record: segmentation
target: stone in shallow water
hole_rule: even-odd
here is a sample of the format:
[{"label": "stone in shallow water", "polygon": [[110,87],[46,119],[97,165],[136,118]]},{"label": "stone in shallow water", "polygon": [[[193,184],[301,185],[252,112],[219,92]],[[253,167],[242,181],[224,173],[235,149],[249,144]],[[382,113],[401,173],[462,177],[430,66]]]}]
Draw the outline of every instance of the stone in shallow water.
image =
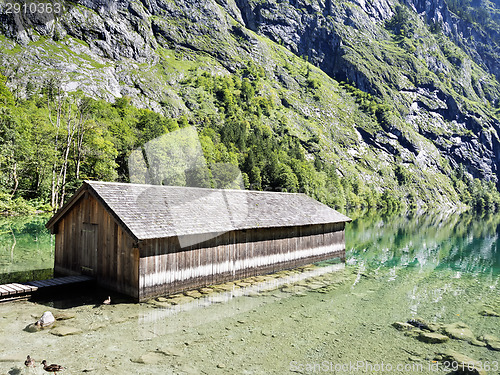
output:
[{"label": "stone in shallow water", "polygon": [[287,285],[281,288],[282,293],[283,292],[288,293],[302,293],[308,290],[307,287],[300,286],[294,285]]},{"label": "stone in shallow water", "polygon": [[409,331],[415,329],[415,326],[412,325],[408,323],[402,322],[395,322],[391,325],[395,328],[400,331]]},{"label": "stone in shallow water", "polygon": [[455,323],[443,325],[444,333],[451,338],[459,340],[465,340],[463,341],[473,342],[477,341],[476,338],[471,330],[467,325],[462,322],[457,322]]},{"label": "stone in shallow water", "polygon": [[224,291],[232,291],[237,288],[239,287],[234,284],[235,283],[225,283],[227,284],[222,284],[215,287],[218,289]]},{"label": "stone in shallow water", "polygon": [[161,348],[157,349],[157,352],[162,354],[166,356],[170,356],[179,357],[184,355],[183,351],[177,348],[173,347],[164,347],[166,348]]},{"label": "stone in shallow water", "polygon": [[500,314],[495,311],[491,309],[485,309],[478,313],[483,316],[500,317]]},{"label": "stone in shallow water", "polygon": [[307,283],[308,288],[312,289],[313,290],[322,288],[326,286],[326,284],[318,282]]},{"label": "stone in shallow water", "polygon": [[457,366],[458,370],[453,374],[460,374],[483,375],[487,375],[486,371],[481,368],[483,368],[482,363],[475,360],[460,353],[456,352],[452,350],[447,350],[443,352],[438,353],[435,359],[442,362],[447,362],[449,367],[450,362]]},{"label": "stone in shallow water", "polygon": [[53,315],[50,311],[45,311],[42,316],[35,324],[41,327],[47,327],[51,325],[55,322],[55,319]]},{"label": "stone in shallow water", "polygon": [[168,302],[174,305],[178,305],[183,304],[190,302],[192,302],[194,299],[191,297],[182,295],[182,296],[177,297],[168,299]]},{"label": "stone in shallow water", "polygon": [[186,296],[194,298],[199,298],[203,296],[203,294],[196,290],[191,290],[193,291],[188,291],[184,293]]},{"label": "stone in shallow water", "polygon": [[162,361],[166,359],[165,353],[157,351],[153,351],[155,352],[148,352],[144,354],[143,354],[137,358],[130,360],[133,362],[142,364],[151,365],[157,364]]},{"label": "stone in shallow water", "polygon": [[256,282],[260,282],[265,281],[269,279],[269,277],[265,276],[256,276],[253,278]]},{"label": "stone in shallow water", "polygon": [[58,336],[65,336],[79,334],[83,332],[82,330],[77,328],[66,326],[61,326],[53,328],[50,332],[52,334]]},{"label": "stone in shallow water", "polygon": [[250,282],[246,282],[242,281],[243,282],[237,282],[236,285],[243,288],[248,287],[254,284]]},{"label": "stone in shallow water", "polygon": [[468,342],[472,345],[480,347],[486,347],[487,345],[486,343],[476,339],[477,340],[475,340]]},{"label": "stone in shallow water", "polygon": [[433,343],[441,343],[445,342],[449,340],[449,337],[438,333],[432,332],[426,332],[422,331],[417,338],[421,341],[423,342],[435,344]]},{"label": "stone in shallow water", "polygon": [[496,351],[500,351],[500,339],[495,336],[486,334],[488,335],[484,335],[478,339],[482,341],[483,342],[485,342],[488,346],[488,348]]},{"label": "stone in shallow water", "polygon": [[406,322],[418,328],[427,330],[433,332],[434,332],[440,329],[440,324],[430,323],[419,317],[417,317],[409,320]]},{"label": "stone in shallow water", "polygon": [[67,320],[75,318],[75,314],[65,313],[56,313],[54,316],[56,320]]}]

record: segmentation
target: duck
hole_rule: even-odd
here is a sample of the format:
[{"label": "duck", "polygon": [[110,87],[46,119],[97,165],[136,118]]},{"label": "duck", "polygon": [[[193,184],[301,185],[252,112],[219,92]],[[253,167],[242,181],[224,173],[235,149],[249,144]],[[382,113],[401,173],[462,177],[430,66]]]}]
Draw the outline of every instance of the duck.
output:
[{"label": "duck", "polygon": [[110,305],[111,303],[111,299],[109,295],[107,298],[107,299],[102,302],[103,305]]},{"label": "duck", "polygon": [[53,364],[47,365],[47,364],[46,360],[44,360],[40,363],[43,365],[43,369],[48,372],[56,373],[56,372],[61,370],[65,368],[65,367],[62,366],[57,364]]},{"label": "duck", "polygon": [[29,356],[31,355],[27,355],[27,358],[24,363],[26,367],[35,367],[35,361],[34,359]]}]

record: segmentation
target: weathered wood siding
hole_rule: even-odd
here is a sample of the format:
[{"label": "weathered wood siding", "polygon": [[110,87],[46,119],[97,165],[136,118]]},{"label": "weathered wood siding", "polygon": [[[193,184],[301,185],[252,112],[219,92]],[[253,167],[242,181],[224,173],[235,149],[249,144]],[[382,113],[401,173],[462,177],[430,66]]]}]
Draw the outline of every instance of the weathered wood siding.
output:
[{"label": "weathered wood siding", "polygon": [[88,194],[84,194],[74,206],[64,216],[57,224],[55,246],[55,272],[63,275],[84,274],[96,277],[98,283],[111,289],[138,298],[139,252],[138,248],[134,248],[134,242],[130,235],[119,226],[115,220],[95,198]]},{"label": "weathered wood siding", "polygon": [[196,287],[218,283],[233,279],[242,278],[300,266],[318,261],[336,257],[345,258],[345,223],[328,224],[278,228],[260,228],[228,232],[203,242],[203,236],[199,236],[200,243],[181,249],[177,237],[147,240],[140,243],[139,289],[139,299],[143,300],[154,296],[174,293]]}]

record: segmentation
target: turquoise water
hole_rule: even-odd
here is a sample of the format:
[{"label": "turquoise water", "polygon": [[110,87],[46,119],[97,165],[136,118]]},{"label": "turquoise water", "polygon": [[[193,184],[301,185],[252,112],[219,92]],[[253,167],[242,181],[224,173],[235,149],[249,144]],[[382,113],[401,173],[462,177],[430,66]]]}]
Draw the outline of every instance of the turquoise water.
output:
[{"label": "turquoise water", "polygon": [[0,217],[0,283],[28,281],[30,280],[50,278],[52,275],[52,271],[54,263],[53,238],[45,227],[45,224],[50,217],[46,215],[42,215],[31,217]]},{"label": "turquoise water", "polygon": [[375,216],[366,216],[354,221],[346,234],[349,263],[354,264],[365,264],[370,268],[413,267],[430,268],[438,270],[454,270],[460,273],[479,275],[489,274],[496,275],[500,272],[500,245],[498,241],[500,217],[496,216],[477,217],[465,213],[461,215],[435,213],[418,216],[407,216],[391,217],[386,219]]},{"label": "turquoise water", "polygon": [[[346,234],[347,260],[345,267],[327,262],[311,267],[282,273],[277,277],[256,278],[193,292],[173,299],[162,299],[136,304],[113,294],[111,306],[98,305],[109,293],[102,290],[62,297],[50,296],[37,302],[21,301],[0,304],[0,329],[3,347],[0,357],[0,374],[24,373],[23,363],[27,353],[39,361],[43,359],[66,366],[65,374],[88,372],[99,374],[243,374],[332,373],[342,374],[385,373],[451,374],[451,361],[446,368],[446,355],[461,355],[489,368],[491,374],[499,374],[500,353],[477,338],[500,338],[500,317],[490,316],[495,312],[500,315],[500,253],[498,239],[500,216],[486,217],[440,213],[415,216],[380,217],[365,214],[348,226]],[[444,333],[446,325],[463,324],[472,335],[472,340],[449,339],[443,343],[429,344],[393,327],[393,323],[418,318],[435,325]],[[66,320],[58,320],[54,328],[31,332],[25,328],[48,310],[65,316]],[[1,259],[12,259],[4,266],[9,270],[21,270],[23,263],[9,257],[10,246],[4,246],[8,251]],[[35,247],[29,253],[36,259],[50,259],[50,251]],[[29,236],[17,243],[29,243]],[[39,366],[34,372],[43,373]]]}]

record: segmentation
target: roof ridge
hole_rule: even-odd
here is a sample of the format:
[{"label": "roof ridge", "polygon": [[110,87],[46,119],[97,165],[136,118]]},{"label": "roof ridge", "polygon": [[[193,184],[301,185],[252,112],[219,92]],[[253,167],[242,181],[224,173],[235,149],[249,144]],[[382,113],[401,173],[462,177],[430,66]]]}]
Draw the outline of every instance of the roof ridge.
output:
[{"label": "roof ridge", "polygon": [[268,190],[268,191],[253,190],[243,189],[231,189],[211,188],[193,187],[189,186],[167,185],[141,184],[134,183],[120,182],[98,181],[88,180],[84,180],[84,182],[90,185],[95,184],[120,185],[124,185],[152,187],[165,188],[165,189],[172,188],[193,189],[207,191],[226,191],[243,192],[263,194],[268,194],[270,193],[275,194],[298,195],[303,195],[313,199],[304,193],[298,193]]}]

